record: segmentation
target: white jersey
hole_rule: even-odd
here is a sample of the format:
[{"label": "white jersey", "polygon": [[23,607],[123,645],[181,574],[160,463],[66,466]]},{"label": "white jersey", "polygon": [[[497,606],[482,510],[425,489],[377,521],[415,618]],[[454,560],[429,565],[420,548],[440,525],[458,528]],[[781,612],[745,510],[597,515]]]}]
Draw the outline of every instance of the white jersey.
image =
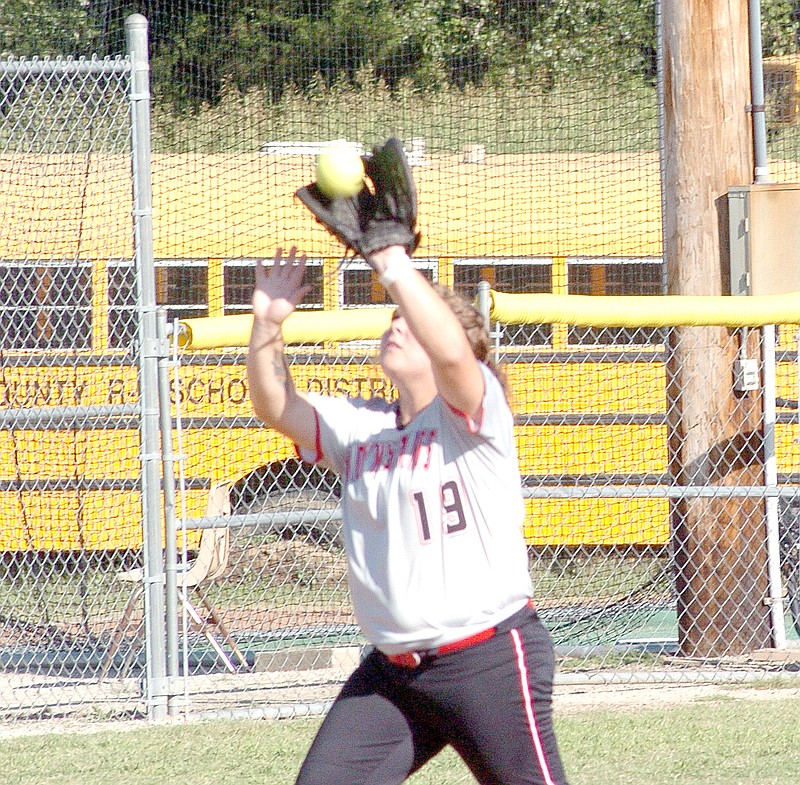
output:
[{"label": "white jersey", "polygon": [[387,654],[437,647],[467,637],[504,619],[523,606],[533,594],[522,530],[524,509],[513,431],[513,418],[498,380],[486,366],[481,366],[486,385],[481,418],[477,423],[452,410],[439,395],[404,428],[397,427],[396,406],[383,400],[308,395],[318,417],[318,456],[338,471],[342,485],[342,507],[350,589],[356,618],[366,638]]}]

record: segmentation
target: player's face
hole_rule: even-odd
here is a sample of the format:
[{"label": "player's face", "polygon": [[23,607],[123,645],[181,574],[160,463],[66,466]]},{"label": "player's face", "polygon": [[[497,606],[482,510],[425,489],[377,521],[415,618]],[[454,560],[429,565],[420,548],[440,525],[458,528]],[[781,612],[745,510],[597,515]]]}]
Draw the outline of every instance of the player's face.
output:
[{"label": "player's face", "polygon": [[393,317],[390,327],[383,335],[381,341],[380,362],[384,371],[392,381],[410,381],[416,377],[432,375],[432,368],[430,359],[409,328],[407,323],[398,310]]}]

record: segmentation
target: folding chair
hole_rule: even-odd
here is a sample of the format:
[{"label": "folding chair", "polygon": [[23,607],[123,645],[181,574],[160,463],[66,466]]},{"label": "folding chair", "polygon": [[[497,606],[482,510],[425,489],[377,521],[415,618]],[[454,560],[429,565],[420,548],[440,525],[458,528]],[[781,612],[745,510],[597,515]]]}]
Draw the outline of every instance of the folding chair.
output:
[{"label": "folding chair", "polygon": [[[210,602],[202,588],[223,575],[227,567],[230,542],[230,533],[227,527],[203,529],[195,558],[176,577],[179,603],[204,636],[230,672],[236,672],[236,666],[211,629],[217,629],[242,667],[249,667],[246,658],[227,629],[219,613]],[[134,587],[112,636],[109,648],[101,668],[100,679],[104,678],[112,666],[127,633],[133,624],[132,616],[144,593],[143,569],[138,568],[118,573],[115,579],[127,583],[133,583]],[[231,515],[230,486],[225,483],[211,487],[206,510],[206,516]],[[125,674],[129,671],[141,645],[144,633],[144,621],[139,619],[135,626],[130,646],[120,669],[121,674]],[[194,595],[200,600],[196,605],[190,600]]]}]

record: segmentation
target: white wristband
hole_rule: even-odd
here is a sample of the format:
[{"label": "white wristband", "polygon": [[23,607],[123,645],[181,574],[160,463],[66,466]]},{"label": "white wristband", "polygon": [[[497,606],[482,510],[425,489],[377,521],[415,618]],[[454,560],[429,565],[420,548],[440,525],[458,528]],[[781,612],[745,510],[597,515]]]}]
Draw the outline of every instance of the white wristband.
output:
[{"label": "white wristband", "polygon": [[402,278],[406,277],[414,268],[410,260],[407,256],[397,256],[392,258],[388,265],[380,275],[379,280],[383,287],[387,288]]}]

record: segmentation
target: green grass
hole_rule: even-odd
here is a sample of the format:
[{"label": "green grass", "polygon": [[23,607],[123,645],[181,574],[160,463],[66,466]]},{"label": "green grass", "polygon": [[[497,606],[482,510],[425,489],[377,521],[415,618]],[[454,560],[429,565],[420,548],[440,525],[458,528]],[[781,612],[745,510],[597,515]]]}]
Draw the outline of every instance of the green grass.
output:
[{"label": "green grass", "polygon": [[[221,153],[254,152],[266,141],[296,140],[319,141],[342,137],[372,145],[393,134],[405,140],[424,137],[429,154],[460,153],[466,143],[482,143],[489,154],[592,153],[656,153],[659,149],[657,87],[634,76],[596,73],[576,75],[548,88],[539,79],[518,74],[493,79],[480,86],[452,87],[424,92],[403,81],[392,91],[367,68],[353,79],[328,86],[322,82],[304,92],[290,88],[275,102],[266,91],[252,89],[244,95],[233,89],[224,91],[220,102],[215,106],[204,105],[199,111],[179,113],[155,103],[153,115],[153,148],[156,153]],[[770,126],[769,157],[800,162],[800,124]],[[776,171],[781,180],[793,177]]]},{"label": "green grass", "polygon": [[[557,716],[557,730],[571,785],[613,785],[627,783],[714,785],[795,785],[800,777],[800,746],[796,740],[800,721],[800,701],[792,698],[754,700],[741,698],[734,688],[721,700],[698,702],[676,708],[640,708],[634,711],[586,711]],[[101,730],[88,734],[67,733],[7,738],[0,745],[0,765],[5,785],[161,785],[174,781],[191,785],[217,785],[224,782],[239,785],[291,785],[319,719],[271,721],[223,721],[142,727],[124,731]],[[447,751],[408,781],[415,785],[465,785],[472,782],[460,760]]]},{"label": "green grass", "polygon": [[690,783],[696,785],[791,785],[800,779],[800,747],[797,743],[797,729],[800,725],[800,702],[792,699],[757,701],[738,701],[734,690],[727,701],[720,703],[702,703],[680,708],[648,710],[626,714],[602,712],[573,716],[560,723],[560,738],[572,785],[584,785],[644,782],[654,785],[670,783]]},{"label": "green grass", "polygon": [[657,101],[655,87],[633,80],[576,78],[563,87],[547,89],[535,79],[510,76],[479,87],[452,88],[422,93],[407,83],[390,92],[386,85],[365,71],[353,83],[321,84],[305,93],[289,90],[275,103],[266,93],[253,89],[245,95],[229,90],[218,105],[203,107],[199,112],[180,115],[154,107],[153,128],[155,152],[178,153],[188,152],[223,153],[255,151],[262,142],[282,140],[319,141],[341,136],[371,145],[392,133],[404,139],[424,137],[430,153],[459,153],[467,143],[483,143],[488,153],[597,152],[655,152],[658,148]]}]

